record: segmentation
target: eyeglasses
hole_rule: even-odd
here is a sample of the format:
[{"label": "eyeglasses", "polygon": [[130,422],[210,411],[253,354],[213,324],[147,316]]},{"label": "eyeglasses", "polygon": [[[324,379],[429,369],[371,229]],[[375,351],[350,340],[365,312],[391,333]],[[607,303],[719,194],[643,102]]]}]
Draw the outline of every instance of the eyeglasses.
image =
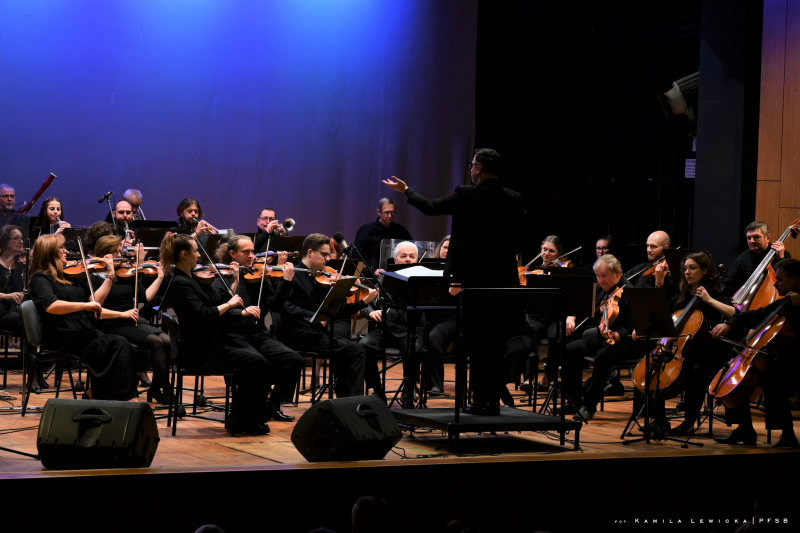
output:
[{"label": "eyeglasses", "polygon": [[17,241],[22,241],[23,239],[23,237],[21,236],[18,236],[10,238],[10,240]]},{"label": "eyeglasses", "polygon": [[690,271],[695,271],[700,269],[700,267],[696,265],[686,265],[685,264],[684,269],[685,272]]},{"label": "eyeglasses", "polygon": [[609,250],[610,250],[610,247],[596,247],[596,250],[600,251]]},{"label": "eyeglasses", "polygon": [[1,195],[0,198],[5,199],[15,199],[16,195]]},{"label": "eyeglasses", "polygon": [[381,214],[387,216],[392,216],[396,215],[396,211],[382,211]]},{"label": "eyeglasses", "polygon": [[475,167],[476,166],[481,166],[480,163],[473,163],[471,162],[467,164],[469,169],[471,169]]},{"label": "eyeglasses", "polygon": [[314,251],[320,253],[323,257],[327,259],[331,257],[331,253],[325,252],[323,252],[317,249],[311,249]]},{"label": "eyeglasses", "polygon": [[66,250],[68,249],[64,246],[61,246],[59,249],[59,251],[64,252],[68,251]]},{"label": "eyeglasses", "polygon": [[277,218],[275,217],[258,217],[258,220],[269,222],[270,221],[277,220]]}]

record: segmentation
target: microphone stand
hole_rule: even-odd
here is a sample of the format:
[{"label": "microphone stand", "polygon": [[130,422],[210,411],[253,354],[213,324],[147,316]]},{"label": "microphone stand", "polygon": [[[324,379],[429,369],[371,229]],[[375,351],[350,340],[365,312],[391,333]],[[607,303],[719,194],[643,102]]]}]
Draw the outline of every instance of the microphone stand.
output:
[{"label": "microphone stand", "polygon": [[109,213],[111,217],[112,223],[114,225],[115,233],[118,234],[120,230],[119,230],[115,221],[115,219],[112,204],[111,206],[110,196],[106,198],[106,199],[109,209]]}]

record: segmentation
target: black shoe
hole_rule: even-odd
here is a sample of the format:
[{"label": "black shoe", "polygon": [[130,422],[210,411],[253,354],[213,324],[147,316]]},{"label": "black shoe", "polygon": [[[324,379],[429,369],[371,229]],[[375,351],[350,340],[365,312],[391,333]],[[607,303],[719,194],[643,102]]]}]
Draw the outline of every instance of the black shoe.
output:
[{"label": "black shoe", "polygon": [[582,405],[572,418],[575,420],[581,420],[581,416],[587,422],[593,419],[594,411],[590,411],[588,407]]},{"label": "black shoe", "polygon": [[237,434],[256,435],[264,435],[269,434],[270,430],[269,426],[265,423],[260,423],[247,427],[238,429]]},{"label": "black shoe", "polygon": [[172,398],[172,393],[167,389],[163,390],[154,386],[150,386],[147,392],[147,402],[155,402],[161,405],[170,405]]},{"label": "black shoe", "polygon": [[148,379],[138,378],[139,380],[139,386],[142,387],[151,387],[152,385],[152,381]]},{"label": "black shoe", "polygon": [[774,447],[799,448],[800,444],[793,430],[784,431],[784,432]]},{"label": "black shoe", "polygon": [[605,387],[603,392],[604,396],[625,396],[625,391],[624,387],[621,382],[611,383],[610,381]]},{"label": "black shoe", "polygon": [[694,422],[688,423],[686,421],[673,428],[667,430],[666,434],[674,436],[688,436],[693,434],[695,430]]},{"label": "black shoe", "polygon": [[31,388],[31,392],[35,394],[41,394],[42,392],[42,390],[40,386],[36,385]]},{"label": "black shoe", "polygon": [[715,439],[718,443],[725,444],[737,444],[742,443],[749,446],[753,446],[756,445],[757,438],[757,434],[753,428],[745,428],[740,426],[733,430],[733,431],[728,437]]},{"label": "black shoe", "polygon": [[294,416],[284,414],[282,410],[278,408],[273,408],[269,410],[268,415],[269,419],[282,422],[291,422],[295,420]]},{"label": "black shoe", "polygon": [[431,397],[438,397],[449,398],[450,396],[449,394],[437,389],[431,389],[427,391],[427,395]]}]

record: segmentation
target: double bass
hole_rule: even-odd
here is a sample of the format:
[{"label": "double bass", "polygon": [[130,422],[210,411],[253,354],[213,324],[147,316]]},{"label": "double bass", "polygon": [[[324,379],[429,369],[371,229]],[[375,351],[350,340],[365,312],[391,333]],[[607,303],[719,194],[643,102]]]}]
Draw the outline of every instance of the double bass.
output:
[{"label": "double bass", "polygon": [[719,339],[744,348],[720,370],[709,385],[709,393],[725,406],[731,408],[746,404],[761,395],[761,374],[794,342],[795,332],[785,316],[785,309],[792,304],[790,297],[785,299],[777,305],[775,310],[762,320],[739,344],[723,338]]},{"label": "double bass", "polygon": [[[648,392],[659,391],[664,400],[675,397],[683,391],[690,372],[690,361],[694,354],[695,348],[707,340],[711,327],[700,310],[696,308],[700,302],[700,298],[694,295],[684,308],[673,313],[672,318],[678,337],[677,339],[661,339],[650,356],[652,372]],[[648,370],[646,365],[647,357],[643,357],[634,369],[632,379],[634,386],[641,392],[645,392]],[[707,289],[727,273],[726,265],[718,265],[718,272],[711,277],[704,287]]]},{"label": "double bass", "polygon": [[[779,298],[777,291],[774,286],[776,280],[775,271],[771,265],[776,253],[775,249],[770,249],[761,262],[742,287],[738,289],[733,298],[733,305],[741,311],[756,310],[767,306]],[[795,219],[776,242],[784,242],[790,235],[795,239],[800,231],[800,219]]]}]

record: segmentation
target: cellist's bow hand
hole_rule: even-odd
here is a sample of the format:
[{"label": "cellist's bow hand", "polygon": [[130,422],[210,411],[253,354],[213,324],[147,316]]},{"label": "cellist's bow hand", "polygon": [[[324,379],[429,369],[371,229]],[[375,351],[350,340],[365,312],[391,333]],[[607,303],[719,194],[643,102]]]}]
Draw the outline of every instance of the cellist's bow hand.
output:
[{"label": "cellist's bow hand", "polygon": [[718,324],[712,329],[711,333],[714,338],[719,338],[727,334],[731,330],[731,326],[727,324]]},{"label": "cellist's bow hand", "polygon": [[382,183],[386,185],[392,189],[398,192],[404,193],[408,187],[406,183],[398,178],[392,175],[391,179],[386,180],[382,180]]}]

